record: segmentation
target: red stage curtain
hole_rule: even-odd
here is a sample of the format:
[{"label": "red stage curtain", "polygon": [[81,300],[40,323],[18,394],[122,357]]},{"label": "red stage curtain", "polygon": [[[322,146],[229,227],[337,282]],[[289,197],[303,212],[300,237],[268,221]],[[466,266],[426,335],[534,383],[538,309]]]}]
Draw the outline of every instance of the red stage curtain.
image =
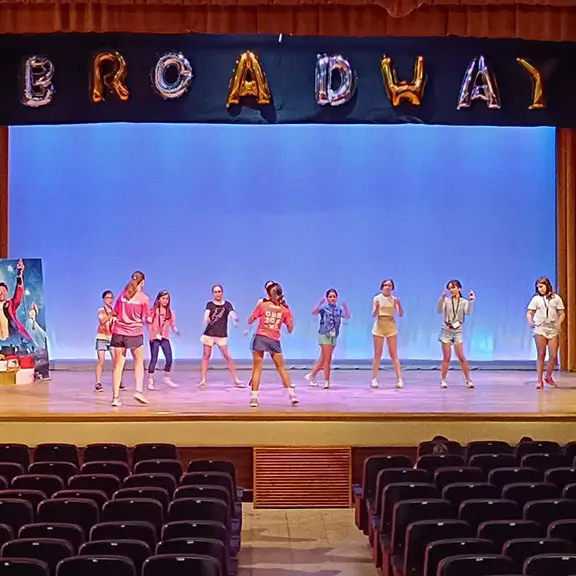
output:
[{"label": "red stage curtain", "polygon": [[[576,41],[576,6],[573,0],[199,0],[192,2],[185,0],[9,0],[0,0],[0,33],[107,32],[177,33],[249,33],[348,36],[444,36],[508,38],[560,41]],[[562,368],[576,371],[576,130],[558,130],[558,177],[557,181],[558,231],[558,275],[559,291],[565,299],[568,310],[567,328],[563,336]],[[0,257],[8,255],[8,127],[0,127]]]}]

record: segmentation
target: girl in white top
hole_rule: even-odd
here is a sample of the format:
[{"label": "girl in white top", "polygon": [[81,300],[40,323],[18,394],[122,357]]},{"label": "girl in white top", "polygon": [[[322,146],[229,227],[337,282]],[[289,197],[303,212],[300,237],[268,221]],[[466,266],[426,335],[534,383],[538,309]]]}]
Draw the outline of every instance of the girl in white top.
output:
[{"label": "girl in white top", "polygon": [[[546,276],[537,279],[535,285],[536,293],[528,305],[527,318],[529,324],[532,329],[537,349],[537,375],[538,381],[537,388],[541,390],[544,386],[544,382],[551,386],[556,386],[553,376],[557,361],[561,326],[565,318],[565,306],[560,296],[554,292],[551,282]],[[546,368],[546,373],[544,377],[544,369],[547,347],[548,349],[548,362]]]},{"label": "girl in white top", "polygon": [[377,378],[383,351],[384,342],[386,339],[388,346],[388,350],[397,378],[396,388],[403,388],[403,382],[400,362],[398,356],[398,342],[396,321],[395,316],[403,317],[404,312],[400,300],[392,294],[395,287],[394,283],[392,279],[386,279],[381,284],[381,293],[373,298],[372,315],[375,319],[372,333],[373,337],[374,352],[371,387],[378,388],[379,384]]}]

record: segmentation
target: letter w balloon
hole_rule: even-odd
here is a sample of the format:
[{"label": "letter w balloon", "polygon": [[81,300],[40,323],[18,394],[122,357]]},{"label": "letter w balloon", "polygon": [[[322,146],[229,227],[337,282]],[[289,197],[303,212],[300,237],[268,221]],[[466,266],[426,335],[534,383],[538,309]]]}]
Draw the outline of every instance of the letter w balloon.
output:
[{"label": "letter w balloon", "polygon": [[322,106],[340,106],[350,101],[354,94],[356,89],[356,76],[348,60],[341,55],[336,55],[318,54],[315,71],[315,95],[317,103]]}]

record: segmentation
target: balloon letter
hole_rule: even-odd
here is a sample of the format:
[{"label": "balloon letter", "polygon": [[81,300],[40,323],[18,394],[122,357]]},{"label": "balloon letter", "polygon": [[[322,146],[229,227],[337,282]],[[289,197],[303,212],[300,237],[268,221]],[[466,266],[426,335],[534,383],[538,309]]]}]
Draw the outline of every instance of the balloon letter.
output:
[{"label": "balloon letter", "polygon": [[237,62],[230,81],[227,102],[228,108],[234,104],[240,104],[242,97],[255,97],[258,105],[266,105],[271,103],[271,91],[262,66],[258,56],[254,53],[250,51],[245,51],[240,56]]},{"label": "balloon letter", "polygon": [[[156,92],[164,99],[175,99],[179,98],[187,92],[190,86],[193,76],[192,68],[187,58],[181,52],[169,52],[160,57],[156,65],[152,71],[152,84]],[[176,77],[172,82],[167,80],[167,70],[172,67],[175,69]]]},{"label": "balloon letter", "polygon": [[501,103],[496,80],[486,65],[484,55],[471,60],[465,73],[459,94],[457,109],[468,108],[473,100],[481,100],[486,101],[489,109],[501,109]]},{"label": "balloon letter", "polygon": [[522,58],[517,58],[516,60],[529,75],[532,81],[532,104],[527,108],[531,110],[545,109],[546,103],[544,95],[543,84],[540,71],[526,60]]},{"label": "balloon letter", "polygon": [[30,107],[40,107],[51,103],[54,97],[55,89],[52,81],[55,71],[54,66],[51,60],[43,56],[35,55],[25,59],[23,63],[23,88],[21,101],[23,105]]},{"label": "balloon letter", "polygon": [[424,58],[418,55],[414,68],[414,74],[412,82],[402,81],[398,82],[397,72],[393,65],[390,57],[384,56],[381,61],[381,69],[386,91],[390,101],[394,107],[398,106],[404,101],[416,106],[420,106],[423,95],[425,86]]},{"label": "balloon letter", "polygon": [[[353,97],[356,87],[356,79],[355,74],[348,60],[340,55],[329,56],[326,54],[318,54],[317,59],[315,73],[315,94],[317,103],[322,106],[338,106],[346,103]],[[338,85],[334,88],[333,77],[335,73],[338,77]]]},{"label": "balloon letter", "polygon": [[[112,52],[102,52],[96,55],[93,62],[92,86],[91,95],[93,103],[99,103],[105,101],[106,92],[116,95],[123,103],[129,99],[129,90],[125,83],[127,72],[127,64],[123,57],[120,53],[114,51]],[[104,68],[107,68],[105,72]]]}]

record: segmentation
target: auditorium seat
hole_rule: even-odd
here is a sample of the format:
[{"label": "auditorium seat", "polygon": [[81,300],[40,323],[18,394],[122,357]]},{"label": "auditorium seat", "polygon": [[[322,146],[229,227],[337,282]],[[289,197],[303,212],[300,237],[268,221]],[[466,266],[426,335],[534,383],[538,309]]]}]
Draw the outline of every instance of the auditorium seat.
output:
[{"label": "auditorium seat", "polygon": [[432,481],[436,470],[440,468],[459,466],[464,466],[465,462],[464,457],[458,454],[444,454],[440,455],[436,454],[429,454],[418,457],[416,464],[416,468],[426,470],[430,481]]},{"label": "auditorium seat", "polygon": [[43,492],[49,498],[57,491],[64,489],[65,485],[60,476],[41,474],[27,474],[13,478],[11,486],[12,489],[25,490],[37,490]]},{"label": "auditorium seat", "polygon": [[142,460],[134,464],[134,474],[148,474],[161,473],[170,474],[178,482],[183,473],[183,469],[180,461],[173,459],[156,459],[152,460]]},{"label": "auditorium seat", "polygon": [[0,558],[0,576],[49,576],[49,569],[47,564],[41,560],[17,558]]},{"label": "auditorium seat", "polygon": [[22,464],[13,462],[0,462],[0,477],[3,477],[7,482],[9,487],[14,477],[24,475],[26,471]]},{"label": "auditorium seat", "polygon": [[104,492],[108,499],[112,497],[113,493],[120,489],[121,483],[117,476],[110,474],[80,474],[70,478],[68,485],[68,489],[95,490]]},{"label": "auditorium seat", "polygon": [[13,539],[14,537],[14,532],[11,526],[10,526],[6,524],[0,524],[0,546],[6,542]]},{"label": "auditorium seat", "polygon": [[548,527],[547,534],[548,538],[558,538],[567,540],[576,545],[576,519],[565,519],[552,522]]},{"label": "auditorium seat", "polygon": [[29,448],[26,444],[10,443],[0,444],[0,462],[21,464],[23,472],[27,470],[30,464],[30,457]]},{"label": "auditorium seat", "polygon": [[129,558],[135,566],[137,576],[141,573],[143,563],[153,552],[146,542],[138,540],[128,540],[115,539],[111,540],[98,540],[85,543],[80,547],[79,556],[99,556],[103,555],[112,556],[120,556]]},{"label": "auditorium seat", "polygon": [[465,451],[461,444],[458,442],[445,439],[443,440],[433,440],[420,442],[417,448],[417,459],[422,456],[432,454],[434,454],[437,449],[438,445],[442,445],[446,450],[448,454],[463,455]]},{"label": "auditorium seat", "polygon": [[523,538],[530,538],[545,537],[545,532],[541,526],[535,522],[526,520],[493,520],[484,522],[479,525],[477,533],[478,538],[490,540],[493,542],[497,551],[501,551],[504,544],[509,540]]},{"label": "auditorium seat", "polygon": [[527,442],[520,442],[515,449],[515,454],[519,462],[525,456],[529,454],[562,454],[562,449],[559,443],[551,441],[529,441]]},{"label": "auditorium seat", "polygon": [[503,545],[502,553],[513,560],[516,566],[516,570],[520,573],[526,560],[533,556],[544,554],[568,554],[576,552],[573,544],[567,540],[548,538],[523,538],[510,540]]},{"label": "auditorium seat", "polygon": [[143,565],[142,576],[165,576],[168,574],[171,576],[190,576],[192,573],[195,576],[220,576],[220,566],[216,560],[207,556],[193,555],[162,555],[148,558]]},{"label": "auditorium seat", "polygon": [[546,454],[536,453],[534,454],[527,454],[523,456],[520,462],[522,467],[527,467],[536,469],[541,472],[543,477],[547,470],[554,468],[568,467],[572,465],[572,462],[564,455],[560,453]]},{"label": "auditorium seat", "polygon": [[442,492],[442,498],[452,502],[455,506],[459,506],[464,500],[479,499],[494,499],[500,497],[500,491],[496,486],[483,482],[464,482],[451,484],[445,487]]},{"label": "auditorium seat", "polygon": [[0,523],[10,526],[15,533],[22,526],[33,522],[34,516],[34,508],[28,501],[16,499],[0,499]]},{"label": "auditorium seat", "polygon": [[576,518],[576,501],[564,499],[551,499],[549,500],[541,500],[527,503],[524,507],[523,515],[525,519],[537,522],[544,528],[556,520],[569,519]]},{"label": "auditorium seat", "polygon": [[134,474],[126,477],[122,484],[124,488],[156,487],[162,488],[166,490],[171,497],[177,487],[177,483],[172,475],[163,473],[155,473],[153,474]]},{"label": "auditorium seat", "polygon": [[218,563],[220,570],[222,576],[228,576],[227,556],[223,543],[216,539],[202,538],[182,538],[169,540],[159,542],[156,551],[156,555],[167,555],[171,554],[182,555],[196,555],[207,556],[215,559]]},{"label": "auditorium seat", "polygon": [[115,492],[113,496],[113,500],[122,499],[140,499],[142,498],[155,500],[161,504],[165,514],[167,512],[170,499],[168,492],[165,489],[156,487],[145,487],[143,488],[123,488]]},{"label": "auditorium seat", "polygon": [[232,504],[230,501],[230,495],[227,489],[223,486],[197,485],[188,485],[177,488],[173,496],[174,501],[175,500],[186,498],[193,498],[197,499],[212,498],[218,499],[224,501],[228,507],[232,510]]},{"label": "auditorium seat", "polygon": [[74,464],[78,469],[79,465],[78,449],[74,444],[60,443],[46,443],[35,446],[33,453],[33,462],[68,462]]},{"label": "auditorium seat", "polygon": [[475,555],[467,555],[455,556],[443,559],[438,566],[437,576],[495,576],[503,574],[514,574],[514,562],[509,558],[502,555],[492,554],[477,554]]},{"label": "auditorium seat", "polygon": [[469,462],[472,457],[478,454],[513,454],[514,450],[512,446],[505,442],[496,440],[490,441],[474,441],[469,443],[466,447],[466,461]]},{"label": "auditorium seat", "polygon": [[444,488],[450,484],[466,482],[464,483],[470,483],[485,482],[485,475],[481,469],[467,466],[456,466],[454,467],[446,467],[437,469],[434,474],[434,484],[441,493]]},{"label": "auditorium seat", "polygon": [[132,521],[128,522],[102,522],[93,526],[90,532],[90,541],[111,540],[139,540],[145,542],[151,550],[155,550],[157,542],[157,537],[156,528],[148,522]]},{"label": "auditorium seat", "polygon": [[[423,576],[437,576],[438,568],[441,561],[454,556],[476,554],[492,554],[496,551],[491,541],[477,538],[459,538],[442,540],[431,542],[427,547],[425,553],[424,567]],[[466,576],[471,576],[465,572]]]},{"label": "auditorium seat", "polygon": [[478,454],[471,457],[468,463],[469,466],[481,468],[487,476],[491,471],[500,468],[514,468],[518,466],[518,460],[516,456],[512,454]]},{"label": "auditorium seat", "polygon": [[223,523],[229,532],[230,528],[229,521],[229,512],[224,502],[216,499],[199,499],[187,498],[185,499],[175,500],[169,504],[168,519],[171,522],[181,520],[188,520],[192,521],[201,520],[206,520]]},{"label": "auditorium seat", "polygon": [[459,511],[459,517],[476,529],[481,523],[492,520],[512,520],[521,518],[522,512],[520,507],[514,501],[502,499],[472,499],[463,502],[460,506]]},{"label": "auditorium seat", "polygon": [[80,526],[76,524],[56,522],[52,523],[46,522],[38,523],[28,524],[21,527],[18,533],[18,539],[59,539],[68,541],[72,546],[76,553],[85,540],[85,532]]},{"label": "auditorium seat", "polygon": [[25,500],[30,502],[35,511],[39,503],[47,498],[47,496],[44,492],[37,490],[25,490],[11,489],[9,490],[4,490],[0,491],[0,499],[6,499],[4,498],[13,499]]},{"label": "auditorium seat", "polygon": [[27,474],[32,475],[51,475],[58,476],[66,484],[70,477],[78,473],[78,469],[74,464],[67,462],[45,461],[47,462],[33,462],[29,467]]},{"label": "auditorium seat", "polygon": [[564,554],[560,555],[554,554],[545,554],[532,557],[526,560],[523,571],[524,576],[574,576],[576,573],[576,554]]},{"label": "auditorium seat", "polygon": [[445,520],[422,520],[411,523],[406,530],[405,552],[403,562],[402,573],[406,576],[421,576],[424,566],[425,552],[428,544],[440,540],[460,538],[468,538],[474,535],[470,527],[465,521],[450,519]]},{"label": "auditorium seat", "polygon": [[566,485],[562,491],[562,495],[561,496],[562,498],[571,499],[576,499],[576,483],[572,483],[574,484],[570,484]]},{"label": "auditorium seat", "polygon": [[118,556],[107,556],[100,555],[96,556],[85,556],[69,558],[60,562],[57,568],[56,576],[95,576],[137,576],[134,565],[129,558]]},{"label": "auditorium seat", "polygon": [[576,457],[576,441],[566,443],[563,449],[563,452],[568,458],[573,459]]},{"label": "auditorium seat", "polygon": [[83,464],[80,470],[80,474],[107,474],[116,476],[122,482],[130,473],[130,467],[126,462],[120,461],[111,461],[91,461]]},{"label": "auditorium seat", "polygon": [[100,511],[104,503],[109,500],[106,493],[100,490],[78,489],[66,489],[56,492],[52,497],[52,499],[83,499],[92,500],[97,506]]},{"label": "auditorium seat", "polygon": [[0,477],[0,491],[6,490],[9,486],[9,484],[5,477],[1,476]]},{"label": "auditorium seat", "polygon": [[92,443],[85,447],[83,455],[83,462],[87,463],[95,461],[120,461],[125,463],[129,463],[129,452],[127,446],[122,444],[110,443]]},{"label": "auditorium seat", "polygon": [[40,560],[46,563],[49,570],[50,576],[55,576],[57,564],[62,560],[74,555],[74,550],[71,544],[64,540],[59,539],[37,538],[13,540],[5,543],[0,550],[0,556],[7,558],[28,558]]},{"label": "auditorium seat", "polygon": [[569,484],[576,483],[576,468],[572,467],[562,467],[556,468],[549,469],[545,472],[544,481],[554,484],[558,486],[562,489]]},{"label": "auditorium seat", "polygon": [[139,462],[145,460],[153,460],[162,459],[179,460],[177,448],[174,444],[164,443],[143,443],[135,445],[133,452],[133,462],[134,466]]},{"label": "auditorium seat", "polygon": [[159,536],[164,519],[164,514],[162,505],[156,500],[144,498],[136,498],[134,499],[126,498],[124,499],[111,500],[104,505],[102,511],[102,522],[111,522],[140,521],[149,523],[155,527]]},{"label": "auditorium seat", "polygon": [[75,524],[81,527],[86,535],[89,533],[92,526],[98,523],[100,514],[98,506],[93,500],[87,499],[57,499],[45,500],[38,505],[36,520],[38,522],[61,522]]},{"label": "auditorium seat", "polygon": [[505,485],[522,482],[538,482],[542,481],[542,475],[538,470],[530,468],[511,467],[493,468],[488,475],[488,482],[502,489]]},{"label": "auditorium seat", "polygon": [[229,535],[224,523],[206,520],[198,520],[194,521],[188,520],[183,521],[172,521],[165,524],[162,529],[161,540],[169,540],[183,538],[197,538],[202,537],[219,540],[227,546],[229,542]]},{"label": "auditorium seat", "polygon": [[531,483],[522,482],[506,485],[502,491],[502,498],[513,500],[518,503],[521,508],[528,502],[532,501],[559,498],[561,495],[560,490],[556,485],[548,483]]},{"label": "auditorium seat", "polygon": [[222,472],[230,475],[236,485],[236,472],[234,464],[230,461],[216,460],[203,460],[199,459],[197,460],[193,460],[188,463],[186,471],[189,472]]}]

